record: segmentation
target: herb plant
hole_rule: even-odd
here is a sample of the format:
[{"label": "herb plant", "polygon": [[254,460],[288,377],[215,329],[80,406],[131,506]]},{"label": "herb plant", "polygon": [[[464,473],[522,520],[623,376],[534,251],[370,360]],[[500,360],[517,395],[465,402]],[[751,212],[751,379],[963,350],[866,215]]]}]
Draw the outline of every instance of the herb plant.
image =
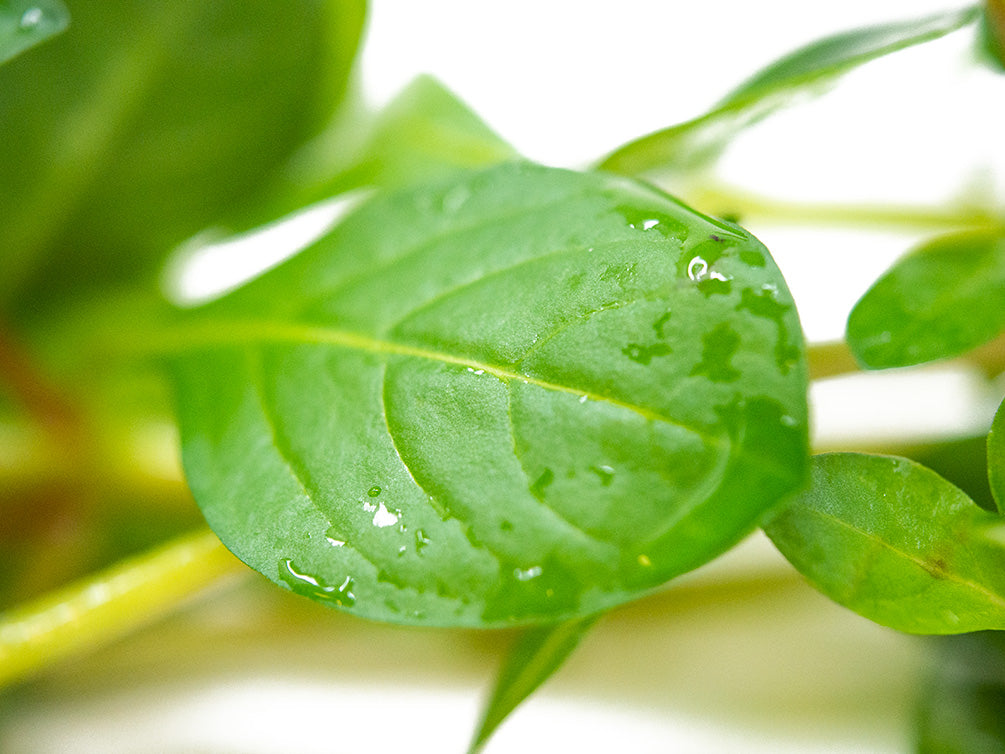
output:
[{"label": "herb plant", "polygon": [[[704,115],[624,144],[582,172],[527,162],[432,78],[420,78],[380,114],[361,114],[349,86],[366,10],[362,0],[307,0],[137,7],[120,0],[0,4],[0,238],[0,417],[3,421],[4,613],[0,620],[0,681],[18,685],[56,661],[119,636],[242,567],[229,552],[279,586],[362,619],[414,626],[518,629],[470,749],[477,751],[511,711],[553,673],[606,611],[649,594],[722,554],[760,526],[794,567],[829,598],[879,624],[912,634],[968,634],[936,645],[945,679],[921,703],[916,741],[922,751],[1000,751],[1005,674],[978,673],[970,658],[1001,669],[1005,600],[1005,408],[999,408],[980,447],[980,472],[953,483],[922,463],[948,446],[907,457],[851,452],[810,455],[807,389],[813,377],[958,359],[1000,381],[1005,323],[1005,216],[1000,206],[970,217],[905,254],[858,302],[848,320],[846,343],[806,347],[793,298],[769,251],[732,217],[715,218],[685,203],[728,142],[745,128],[868,61],[967,28],[976,29],[981,64],[1001,69],[1005,22],[1002,2],[828,37],[792,53],[752,76]],[[222,295],[186,308],[165,301],[158,281],[172,253],[226,232],[239,234],[331,198],[350,198],[355,207],[300,252]],[[177,485],[152,483],[121,438],[175,416],[187,486],[211,530],[200,525]],[[68,522],[73,535],[48,557],[56,532]]]}]

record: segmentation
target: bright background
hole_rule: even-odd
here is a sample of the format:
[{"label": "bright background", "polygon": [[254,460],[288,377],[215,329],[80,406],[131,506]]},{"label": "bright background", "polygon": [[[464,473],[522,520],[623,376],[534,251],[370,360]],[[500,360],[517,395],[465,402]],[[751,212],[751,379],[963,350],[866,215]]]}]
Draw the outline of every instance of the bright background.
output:
[{"label": "bright background", "polygon": [[[462,752],[503,640],[494,634],[393,629],[332,614],[248,577],[245,584],[203,601],[182,615],[53,674],[5,728],[0,748],[10,752],[244,752]],[[757,752],[896,752],[909,750],[911,703],[923,666],[923,641],[886,631],[835,606],[806,587],[762,539],[757,538],[663,594],[606,617],[561,672],[499,731],[487,753],[553,751],[707,754]],[[834,31],[945,10],[955,4],[918,0],[642,2],[492,2],[373,0],[369,36],[361,61],[363,90],[374,106],[387,101],[418,72],[437,76],[528,158],[558,166],[583,167],[626,140],[699,114],[756,69],[805,42]],[[967,30],[867,66],[846,78],[832,95],[774,116],[736,141],[720,163],[719,179],[770,196],[791,200],[936,206],[965,198],[991,206],[1005,204],[1005,80],[971,64],[972,32]],[[995,395],[965,373],[935,366],[908,383],[898,374],[822,382],[813,388],[818,444],[837,445],[865,431],[887,440],[902,435],[947,436],[985,429]],[[852,303],[888,263],[923,235],[750,223],[787,275],[811,340],[837,339]]]}]

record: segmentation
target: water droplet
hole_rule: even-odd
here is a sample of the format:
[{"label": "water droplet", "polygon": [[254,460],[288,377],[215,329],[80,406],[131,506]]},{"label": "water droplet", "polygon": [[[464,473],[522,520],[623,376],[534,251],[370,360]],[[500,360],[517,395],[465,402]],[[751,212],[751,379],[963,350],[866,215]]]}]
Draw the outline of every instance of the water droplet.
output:
[{"label": "water droplet", "polygon": [[28,31],[33,29],[39,25],[43,20],[45,16],[44,11],[40,8],[34,7],[25,11],[21,16],[19,24],[20,29]]},{"label": "water droplet", "polygon": [[355,582],[349,575],[339,586],[328,585],[318,578],[298,568],[291,559],[282,559],[280,563],[280,576],[297,592],[318,598],[333,601],[344,607],[350,607],[355,604],[356,598],[352,591]]},{"label": "water droplet", "polygon": [[374,514],[372,522],[374,527],[383,528],[397,524],[401,516],[401,510],[390,510],[381,502],[379,506]]},{"label": "water droplet", "polygon": [[511,521],[506,520],[502,520],[500,524],[500,529],[503,531],[512,531],[514,527]]},{"label": "water droplet", "polygon": [[614,468],[608,465],[599,465],[595,466],[590,466],[589,470],[597,475],[602,485],[606,487],[612,483],[615,473]]},{"label": "water droplet", "polygon": [[544,569],[540,566],[533,566],[527,569],[514,569],[514,577],[519,581],[527,582],[542,575]]},{"label": "water droplet", "polygon": [[415,533],[415,542],[416,552],[419,553],[427,546],[431,543],[431,539],[426,534],[423,529],[417,529]]},{"label": "water droplet", "polygon": [[472,367],[467,367],[467,372],[480,376],[485,374],[485,370],[480,368],[476,369]]},{"label": "water droplet", "polygon": [[363,501],[363,510],[367,512],[374,512],[378,510],[377,504],[367,501]]},{"label": "water droplet", "polygon": [[780,421],[783,426],[790,427],[794,427],[798,425],[798,420],[794,417],[788,414],[780,416]]},{"label": "water droplet", "polygon": [[642,226],[643,230],[647,231],[652,229],[657,226],[661,222],[657,219],[648,219],[643,221]]},{"label": "water droplet", "polygon": [[668,355],[672,352],[670,347],[664,343],[659,343],[648,345],[644,345],[635,343],[631,343],[622,349],[622,353],[634,361],[644,365],[649,365],[654,357],[664,356]]},{"label": "water droplet", "polygon": [[554,473],[550,468],[546,468],[530,487],[530,491],[537,499],[542,499],[546,489],[554,480]]},{"label": "water droplet", "polygon": [[382,491],[379,486],[372,486],[367,492],[368,497],[376,497],[380,495]]},{"label": "water droplet", "polygon": [[706,278],[709,267],[708,262],[700,256],[696,256],[688,262],[687,273],[688,277],[693,281],[698,282]]},{"label": "water droplet", "polygon": [[405,555],[407,548],[403,545],[398,548],[398,549],[397,553],[398,557],[402,557]]},{"label": "water droplet", "polygon": [[442,202],[443,210],[448,213],[456,212],[467,202],[471,194],[470,189],[466,186],[460,185],[453,188],[444,195]]},{"label": "water droplet", "polygon": [[332,546],[337,547],[344,547],[346,543],[345,540],[341,540],[329,536],[325,538]]},{"label": "water droplet", "polygon": [[584,394],[579,397],[578,400],[579,403],[582,404],[586,403],[588,399],[588,396]]},{"label": "water droplet", "polygon": [[639,554],[637,557],[637,561],[640,566],[647,567],[651,567],[652,563],[651,559],[645,554]]}]

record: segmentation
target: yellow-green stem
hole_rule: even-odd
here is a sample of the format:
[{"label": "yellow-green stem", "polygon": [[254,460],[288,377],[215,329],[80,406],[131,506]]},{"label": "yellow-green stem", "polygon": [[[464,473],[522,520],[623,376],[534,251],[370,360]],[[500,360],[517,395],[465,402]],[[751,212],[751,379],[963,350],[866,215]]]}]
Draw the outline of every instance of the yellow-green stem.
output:
[{"label": "yellow-green stem", "polygon": [[212,532],[203,530],[175,540],[155,550],[127,560],[104,571],[0,616],[0,686],[25,678],[62,658],[100,646],[174,609],[178,604],[230,574],[239,572],[246,568],[227,551]]}]

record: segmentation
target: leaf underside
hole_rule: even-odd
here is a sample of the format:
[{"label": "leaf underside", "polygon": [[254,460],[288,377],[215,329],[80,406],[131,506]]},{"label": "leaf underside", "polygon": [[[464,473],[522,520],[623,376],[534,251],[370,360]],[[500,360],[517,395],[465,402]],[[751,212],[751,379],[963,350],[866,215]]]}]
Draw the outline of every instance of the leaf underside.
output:
[{"label": "leaf underside", "polygon": [[948,634],[1005,627],[1005,527],[1001,518],[978,507],[963,492],[927,468],[903,458],[847,453],[834,453],[813,457],[810,488],[796,496],[764,529],[781,552],[815,586],[833,600],[882,625],[913,633]]},{"label": "leaf underside", "polygon": [[191,487],[211,526],[238,557],[281,585],[365,617],[403,623],[487,626],[556,621],[589,615],[634,597],[713,558],[748,532],[768,507],[802,481],[807,455],[804,351],[792,299],[767,251],[744,230],[700,216],[658,191],[624,179],[514,163],[451,182],[378,197],[308,250],[231,295],[192,313],[172,361],[178,387],[184,463]]},{"label": "leaf underside", "polygon": [[866,367],[877,369],[912,365],[960,355],[998,336],[1005,328],[1005,230],[997,228],[943,236],[925,243],[897,262],[862,297],[851,312],[847,326],[847,341],[857,359]]}]

